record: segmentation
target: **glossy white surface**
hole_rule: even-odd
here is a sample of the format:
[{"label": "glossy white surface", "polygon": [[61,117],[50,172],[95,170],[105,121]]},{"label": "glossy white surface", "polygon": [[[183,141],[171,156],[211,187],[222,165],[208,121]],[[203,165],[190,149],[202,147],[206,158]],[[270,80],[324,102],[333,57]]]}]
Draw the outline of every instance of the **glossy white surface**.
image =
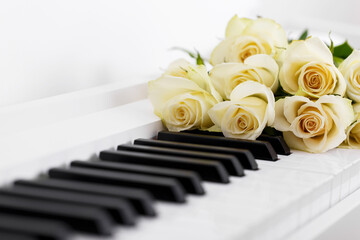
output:
[{"label": "glossy white surface", "polygon": [[[201,197],[189,196],[187,204],[181,205],[158,202],[159,217],[155,219],[141,219],[137,227],[131,228],[122,228],[110,239],[195,239],[286,239],[297,230],[323,213],[326,213],[340,201],[360,187],[360,150],[335,149],[323,154],[312,154],[296,151],[290,156],[281,156],[278,162],[258,161],[260,171],[246,171],[246,176],[241,178],[231,177],[231,184],[223,184],[205,183],[206,195]],[[161,121],[152,113],[152,106],[145,97],[145,84],[127,87],[115,84],[110,86],[91,89],[30,103],[26,103],[6,109],[12,114],[7,115],[9,124],[13,130],[0,135],[0,145],[2,149],[0,153],[0,184],[6,184],[17,178],[34,178],[51,167],[64,166],[71,161],[78,159],[87,160],[95,157],[99,151],[116,147],[118,144],[129,142],[138,137],[148,138],[154,136],[162,127]],[[16,130],[18,116],[32,118],[32,124],[22,125]],[[126,94],[130,96],[137,93],[134,101],[113,97],[119,94]],[[76,236],[75,239],[95,239],[90,236]],[[32,116],[24,109],[28,109],[38,114]],[[57,109],[46,113],[42,109]],[[71,104],[75,100],[79,104]]]},{"label": "glossy white surface", "polygon": [[83,90],[55,96],[47,98],[0,108],[0,118],[1,122],[0,129],[0,136],[4,137],[4,135],[12,134],[27,130],[32,128],[41,127],[61,121],[97,112],[147,98],[147,84],[135,82],[117,82]]},{"label": "glossy white surface", "polygon": [[2,148],[0,155],[0,183],[7,183],[19,177],[33,178],[40,173],[45,171],[51,167],[64,165],[72,160],[79,159],[89,159],[102,150],[116,147],[118,143],[128,142],[137,137],[151,137],[155,135],[158,130],[162,129],[161,121],[153,114],[151,104],[146,100],[139,100],[139,101],[100,111],[83,115],[42,126],[38,126],[10,134],[0,136],[0,144]]},{"label": "glossy white surface", "polygon": [[[344,189],[347,190],[352,178],[343,178],[340,185],[333,185],[337,174],[343,174],[350,165],[359,165],[359,151],[351,151],[343,149],[336,149],[323,154],[315,155],[307,153],[296,152],[289,156],[281,156],[279,161],[270,164],[264,161],[259,161],[260,171],[246,171],[246,176],[241,178],[231,177],[231,184],[223,184],[205,183],[206,195],[201,197],[189,196],[186,204],[157,203],[157,208],[160,216],[156,219],[141,219],[138,226],[133,228],[123,228],[116,231],[114,237],[108,239],[124,239],[128,240],[143,239],[215,239],[287,239],[288,235],[330,208],[332,203],[332,198]],[[283,163],[304,159],[304,164],[299,168],[282,164]],[[316,162],[311,168],[310,164],[305,164],[312,159]],[[80,236],[73,239],[97,239]],[[359,177],[360,172],[358,171],[353,174]],[[360,186],[357,181],[356,186]]]},{"label": "glossy white surface", "polygon": [[358,239],[360,235],[360,230],[358,226],[358,220],[360,216],[360,190],[358,190],[335,206],[317,218],[310,222],[298,231],[293,234],[289,236],[288,240],[299,240],[303,239],[326,240],[349,239]]},{"label": "glossy white surface", "polygon": [[[267,0],[246,1],[228,0],[221,2],[215,0],[199,1],[152,1],[138,0],[132,1],[66,0],[58,1],[36,0],[30,2],[25,0],[0,1],[0,160],[0,184],[6,184],[17,178],[32,178],[52,167],[64,165],[73,159],[88,159],[94,157],[101,150],[115,147],[119,143],[128,142],[138,137],[151,137],[162,127],[159,119],[154,116],[146,95],[146,85],[134,85],[135,82],[145,82],[158,76],[171,60],[186,55],[168,50],[175,45],[190,49],[197,48],[206,57],[223,36],[226,23],[234,13],[248,17],[264,16],[274,18],[296,36],[306,26],[325,40],[330,30],[335,41],[347,39],[356,47],[360,48],[360,29],[359,1],[345,0],[340,2],[336,0],[303,1]],[[346,223],[335,224],[343,219],[353,222],[357,220],[360,194],[347,196],[359,188],[360,178],[359,151],[338,149],[325,154],[317,155],[297,152],[276,162],[259,162],[261,170],[254,172],[246,171],[247,176],[243,178],[232,178],[232,183],[228,185],[206,183],[207,196],[201,197],[190,196],[186,205],[181,206],[162,203],[156,205],[161,216],[156,219],[142,219],[136,228],[123,228],[116,232],[114,239],[240,239],[289,239],[293,240],[345,236],[341,231],[356,232],[356,226],[349,230]],[[304,230],[297,234],[293,232],[301,226],[305,226]],[[78,236],[78,239],[92,239],[92,237]],[[31,102],[26,101],[48,97],[48,98]],[[314,219],[314,223],[306,224]]]}]

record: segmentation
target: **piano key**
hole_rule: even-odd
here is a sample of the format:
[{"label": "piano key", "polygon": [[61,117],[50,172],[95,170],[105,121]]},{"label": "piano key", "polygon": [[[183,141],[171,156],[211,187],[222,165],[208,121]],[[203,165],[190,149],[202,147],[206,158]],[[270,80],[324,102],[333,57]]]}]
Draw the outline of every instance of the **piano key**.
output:
[{"label": "piano key", "polygon": [[18,240],[33,239],[61,240],[65,240],[70,236],[71,232],[68,226],[60,221],[54,220],[36,218],[24,216],[15,215],[7,214],[0,214],[0,239],[5,240],[9,240],[14,239]]},{"label": "piano key", "polygon": [[22,234],[14,233],[1,232],[0,230],[0,239],[7,240],[36,240],[36,238]]},{"label": "piano key", "polygon": [[73,229],[77,231],[91,233],[101,235],[110,235],[112,226],[113,224],[111,219],[105,212],[98,208],[61,203],[55,203],[41,200],[25,199],[20,197],[8,196],[4,195],[0,197],[0,215],[5,214],[9,214],[32,217],[61,221],[67,224]]},{"label": "piano key", "polygon": [[100,184],[90,183],[92,184],[75,181],[66,180],[48,179],[44,179],[40,181],[36,181],[18,180],[14,182],[15,187],[18,186],[25,186],[34,188],[45,189],[55,189],[78,193],[84,193],[91,194],[97,196],[103,196],[112,197],[116,199],[125,199],[132,203],[135,210],[140,214],[147,216],[156,216],[156,212],[153,206],[153,197],[148,192],[141,189],[137,189],[122,187],[117,187]]},{"label": "piano key", "polygon": [[21,197],[25,199],[45,200],[50,202],[71,203],[75,205],[78,204],[84,206],[93,206],[105,210],[112,217],[115,222],[120,223],[127,225],[134,225],[136,221],[136,215],[133,208],[131,204],[125,200],[121,199],[117,199],[101,196],[96,196],[88,194],[80,193],[75,193],[59,190],[37,189],[30,187],[25,187],[18,186],[11,189],[0,189],[0,196],[12,196]]},{"label": "piano key", "polygon": [[231,155],[200,152],[186,150],[182,150],[167,148],[155,147],[136,145],[125,144],[118,146],[117,150],[132,151],[137,152],[152,153],[157,154],[170,155],[182,157],[196,158],[216,161],[221,162],[224,166],[230,175],[237,176],[244,176],[244,170],[241,164],[235,156]]},{"label": "piano key", "polygon": [[142,174],[121,173],[119,172],[99,170],[80,168],[63,169],[59,168],[54,168],[49,170],[49,177],[59,179],[66,179],[80,181],[85,182],[89,182],[105,184],[117,186],[121,186],[138,188],[147,190],[153,194],[156,199],[161,200],[182,203],[186,201],[185,197],[185,193],[182,187],[177,180],[169,178],[161,177],[150,176]]},{"label": "piano key", "polygon": [[290,155],[291,153],[290,149],[283,138],[284,137],[278,136],[272,136],[264,134],[262,134],[256,139],[262,141],[266,141],[270,143],[276,152],[277,154],[284,155]]},{"label": "piano key", "polygon": [[196,144],[177,142],[162,140],[144,139],[140,138],[135,140],[134,143],[136,145],[142,145],[158,147],[177,149],[181,149],[195,151],[210,153],[214,153],[227,154],[236,156],[238,160],[242,165],[245,169],[254,170],[258,170],[258,166],[256,162],[254,157],[250,151],[243,149],[231,148],[227,147],[211,146],[206,145]]},{"label": "piano key", "polygon": [[176,132],[160,131],[158,134],[158,139],[170,141],[191,143],[198,144],[196,143],[214,146],[232,147],[235,148],[248,149],[253,154],[255,158],[266,160],[275,161],[279,159],[274,149],[270,143],[264,141],[252,140],[248,140],[229,138],[218,136],[213,136],[200,134],[196,134],[180,132]]},{"label": "piano key", "polygon": [[217,136],[224,136],[222,132],[205,131],[203,130],[195,129],[193,130],[188,130],[182,131],[182,132],[194,134],[208,135]]},{"label": "piano key", "polygon": [[122,162],[129,163],[134,163],[153,166],[166,167],[189,170],[197,172],[203,180],[224,183],[229,183],[229,176],[223,165],[221,163],[212,161],[195,159],[165,155],[145,153],[130,152],[126,151],[104,151],[100,152],[99,159],[106,161]]},{"label": "piano key", "polygon": [[[270,143],[276,152],[277,154],[284,155],[289,155],[291,154],[290,149],[284,140],[282,136],[273,136],[266,134],[262,134],[255,140],[265,141]],[[193,134],[207,135],[214,136],[219,136],[224,137],[224,136],[222,132],[215,132],[196,130],[192,130],[188,131],[184,131],[182,132]]]},{"label": "piano key", "polygon": [[115,162],[110,162],[100,161],[94,162],[76,161],[71,162],[71,166],[89,168],[106,170],[124,172],[145,174],[148,175],[168,177],[177,179],[183,186],[186,191],[194,194],[203,195],[205,192],[201,184],[201,180],[196,172],[180,170],[168,168],[163,168],[148,166],[131,164]]},{"label": "piano key", "polygon": [[[329,189],[331,185],[327,180],[329,175],[317,174],[318,173],[296,171],[288,169],[264,166],[259,163],[260,171],[249,171],[246,178],[232,178],[232,184],[225,186],[207,182],[203,183],[207,191],[207,197],[199,198],[195,196],[189,196],[189,203],[180,208],[169,204],[159,204],[158,209],[160,218],[136,232],[126,229],[121,229],[115,236],[119,239],[140,239],[148,237],[150,239],[193,239],[195,235],[200,239],[250,239],[254,236],[258,239],[287,239],[284,235],[278,237],[277,233],[282,234],[288,233],[288,229],[297,229],[298,211],[303,205],[302,199],[304,195],[311,196],[310,201],[315,199],[311,189],[321,188],[322,190]],[[266,228],[267,232],[259,232],[259,228]],[[183,232],[185,228],[192,230]],[[271,231],[270,235],[266,234]]]}]

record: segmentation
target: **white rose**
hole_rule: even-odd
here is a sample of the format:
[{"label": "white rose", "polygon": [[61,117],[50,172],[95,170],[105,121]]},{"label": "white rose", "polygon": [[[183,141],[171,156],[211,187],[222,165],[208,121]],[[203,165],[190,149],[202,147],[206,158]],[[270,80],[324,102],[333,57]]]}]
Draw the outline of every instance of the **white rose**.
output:
[{"label": "white rose", "polygon": [[213,124],[208,114],[208,110],[217,103],[222,100],[221,96],[217,93],[212,84],[204,66],[194,66],[183,60],[179,60],[172,63],[162,76],[155,80],[149,82],[148,87],[148,96],[154,107],[155,114],[161,118],[165,126],[171,131],[177,131],[196,129],[206,130],[214,125]]},{"label": "white rose", "polygon": [[317,98],[324,95],[333,94],[344,96],[346,89],[346,84],[342,75],[333,63],[333,57],[328,47],[318,38],[310,38],[303,40],[293,41],[286,50],[283,55],[283,63],[280,69],[279,79],[281,85],[285,91],[291,94]]},{"label": "white rose", "polygon": [[273,127],[278,130],[283,132],[284,139],[291,148],[317,153],[324,152],[338,146],[346,138],[345,129],[350,125],[354,118],[354,115],[350,100],[337,96],[328,95],[320,97],[317,101],[312,101],[305,97],[301,96],[293,96],[278,100],[275,106],[276,116]]},{"label": "white rose", "polygon": [[230,96],[230,101],[225,101],[217,104],[209,110],[210,117],[217,127],[220,128],[224,135],[228,137],[254,140],[261,134],[266,125],[270,125],[274,122],[275,114],[274,107],[275,103],[274,96],[270,89],[260,83],[252,81],[248,81],[238,85],[232,92]]},{"label": "white rose", "polygon": [[165,71],[163,75],[164,76],[168,75],[171,76],[182,77],[190,80],[194,82],[200,87],[214,96],[217,101],[222,101],[222,97],[220,95],[215,89],[213,85],[212,81],[211,81],[206,68],[204,65],[193,65],[183,59],[178,59],[171,63]]},{"label": "white rose", "polygon": [[288,45],[286,34],[283,28],[273,20],[265,18],[260,18],[253,20],[245,18],[241,18],[234,16],[229,22],[226,29],[226,37],[213,51],[211,55],[210,63],[214,65],[226,62],[244,62],[244,60],[250,56],[258,54],[266,54],[274,56],[276,58],[279,52]]},{"label": "white rose", "polygon": [[247,81],[253,81],[261,83],[270,88],[274,93],[278,87],[278,74],[279,68],[275,60],[271,56],[263,54],[257,54],[259,55],[254,55],[248,58],[242,63],[224,63],[216,65],[210,72],[210,78],[214,85],[215,89],[219,92],[223,99],[230,100],[230,95],[234,88],[240,84]]},{"label": "white rose", "polygon": [[355,148],[359,149],[360,147],[360,103],[357,103],[353,105],[353,107],[355,114],[355,120],[346,130],[346,138],[342,145],[340,146],[347,148]]},{"label": "white rose", "polygon": [[354,50],[351,55],[350,55],[340,64],[339,69],[340,71],[343,75],[345,79],[347,86],[347,88],[346,93],[348,97],[356,102],[360,102],[360,51],[358,50]]}]

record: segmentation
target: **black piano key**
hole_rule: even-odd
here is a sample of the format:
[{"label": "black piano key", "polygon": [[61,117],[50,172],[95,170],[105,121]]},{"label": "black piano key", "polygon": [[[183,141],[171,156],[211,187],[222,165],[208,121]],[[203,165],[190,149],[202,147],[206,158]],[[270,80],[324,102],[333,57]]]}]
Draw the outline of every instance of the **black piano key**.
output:
[{"label": "black piano key", "polygon": [[124,199],[128,200],[139,214],[151,217],[156,216],[156,212],[153,206],[153,199],[152,195],[148,192],[141,189],[136,189],[124,187],[117,187],[100,184],[90,183],[84,183],[76,181],[65,180],[49,179],[44,179],[39,181],[18,180],[14,182],[15,187],[18,186],[24,186],[42,189],[55,189],[78,193],[85,193],[94,195],[99,196],[103,196],[112,197],[118,199]]},{"label": "black piano key", "polygon": [[266,160],[275,161],[279,159],[274,149],[270,143],[264,141],[252,140],[248,140],[229,138],[218,136],[213,136],[204,134],[197,134],[181,132],[176,132],[160,131],[158,134],[158,140],[165,140],[170,141],[191,143],[198,144],[202,144],[214,146],[219,146],[236,148],[247,149],[253,154],[255,158]]},{"label": "black piano key", "polygon": [[0,196],[15,196],[24,198],[40,200],[44,200],[53,202],[78,204],[84,206],[92,206],[100,208],[108,212],[115,222],[120,223],[127,225],[134,225],[136,221],[136,215],[133,208],[131,204],[125,200],[121,199],[117,199],[101,196],[96,196],[88,194],[78,193],[69,192],[60,190],[36,189],[29,187],[21,187],[20,186],[10,189],[0,189]]},{"label": "black piano key", "polygon": [[206,131],[202,130],[196,129],[194,130],[188,130],[182,131],[182,132],[194,134],[208,135],[215,136],[220,136],[224,137],[223,133],[221,132]]},{"label": "black piano key", "polygon": [[135,145],[141,145],[158,147],[176,149],[181,149],[201,152],[227,154],[235,156],[245,169],[254,170],[258,170],[258,166],[256,162],[254,157],[250,151],[242,149],[230,148],[226,147],[212,146],[197,144],[186,143],[169,141],[162,140],[144,139],[136,139],[134,142]]},{"label": "black piano key", "polygon": [[244,176],[244,170],[241,164],[235,156],[231,155],[221,154],[207,153],[195,151],[186,150],[182,150],[167,148],[155,147],[136,145],[125,144],[118,146],[118,150],[149,153],[168,155],[193,158],[210,160],[215,161],[222,163],[230,175],[237,176]]},{"label": "black piano key", "polygon": [[37,240],[36,238],[22,234],[15,233],[1,232],[0,230],[0,239],[3,240]]},{"label": "black piano key", "polygon": [[0,196],[0,216],[3,214],[8,214],[31,217],[61,221],[69,225],[72,229],[80,232],[84,232],[102,235],[110,235],[113,224],[112,220],[107,214],[107,213],[98,208],[61,203],[55,203],[41,200],[25,199],[20,197],[8,196]]},{"label": "black piano key", "polygon": [[23,216],[8,214],[0,213],[0,240],[10,240],[14,239],[19,240],[31,239],[42,240],[64,240],[68,238],[72,232],[71,232],[69,227],[65,224],[59,221],[55,220],[43,219]]},{"label": "black piano key", "polygon": [[140,164],[152,166],[167,167],[169,168],[189,170],[197,172],[203,180],[224,183],[229,183],[229,176],[223,165],[221,163],[212,161],[195,159],[165,155],[155,154],[124,151],[119,150],[117,151],[104,151],[100,152],[100,159],[107,161],[122,162],[127,163]]},{"label": "black piano key", "polygon": [[[276,152],[277,154],[284,155],[289,155],[291,154],[290,149],[284,140],[282,136],[276,135],[278,136],[273,136],[266,134],[261,134],[256,140],[269,142],[272,146]],[[187,133],[206,135],[216,136],[220,136],[224,137],[223,133],[221,132],[215,132],[196,130],[192,130],[188,131],[183,131]]]},{"label": "black piano key", "polygon": [[284,155],[290,155],[291,153],[290,149],[283,138],[284,137],[278,136],[272,136],[264,134],[262,134],[256,139],[262,141],[266,141],[270,143],[273,147],[277,154]]},{"label": "black piano key", "polygon": [[186,192],[201,195],[203,195],[205,192],[201,184],[201,180],[197,173],[190,171],[178,170],[167,168],[163,168],[148,166],[123,163],[110,162],[100,161],[94,162],[76,161],[71,162],[71,166],[89,168],[106,170],[124,172],[145,174],[148,175],[168,177],[177,179],[183,186]]},{"label": "black piano key", "polygon": [[89,182],[105,184],[117,186],[122,186],[138,188],[147,190],[152,193],[155,198],[159,200],[169,201],[182,203],[186,201],[185,196],[184,190],[180,184],[176,179],[161,177],[152,176],[141,174],[122,173],[118,172],[100,170],[81,168],[74,168],[68,169],[54,168],[49,170],[49,174],[50,178],[62,179],[77,180],[75,181]]}]

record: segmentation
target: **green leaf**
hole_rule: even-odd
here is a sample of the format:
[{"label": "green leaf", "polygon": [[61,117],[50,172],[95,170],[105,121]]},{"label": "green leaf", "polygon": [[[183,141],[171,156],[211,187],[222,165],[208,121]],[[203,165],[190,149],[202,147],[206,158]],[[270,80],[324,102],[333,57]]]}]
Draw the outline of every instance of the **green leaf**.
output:
[{"label": "green leaf", "polygon": [[308,36],[308,29],[305,29],[301,35],[300,36],[298,40],[305,40]]},{"label": "green leaf", "polygon": [[336,67],[340,67],[339,66],[344,60],[344,59],[337,57],[333,56],[333,61]]},{"label": "green leaf", "polygon": [[333,56],[336,57],[344,59],[346,58],[352,53],[353,49],[346,40],[343,44],[339,45],[334,47]]},{"label": "green leaf", "polygon": [[196,56],[196,61],[197,65],[205,65],[204,62],[204,61],[199,52],[196,50],[197,55]]},{"label": "green leaf", "polygon": [[182,51],[186,53],[192,58],[196,60],[196,64],[199,65],[206,65],[204,64],[204,60],[201,56],[199,52],[195,49],[195,53],[188,50],[184,48],[178,47],[173,47],[172,50],[178,50]]},{"label": "green leaf", "polygon": [[279,86],[277,90],[274,94],[275,97],[282,98],[287,96],[291,96],[291,94],[287,93],[282,87],[279,83]]},{"label": "green leaf", "polygon": [[331,43],[329,47],[330,50],[333,55],[334,53],[334,45],[333,41],[331,37],[331,30],[329,33],[329,38]]}]

